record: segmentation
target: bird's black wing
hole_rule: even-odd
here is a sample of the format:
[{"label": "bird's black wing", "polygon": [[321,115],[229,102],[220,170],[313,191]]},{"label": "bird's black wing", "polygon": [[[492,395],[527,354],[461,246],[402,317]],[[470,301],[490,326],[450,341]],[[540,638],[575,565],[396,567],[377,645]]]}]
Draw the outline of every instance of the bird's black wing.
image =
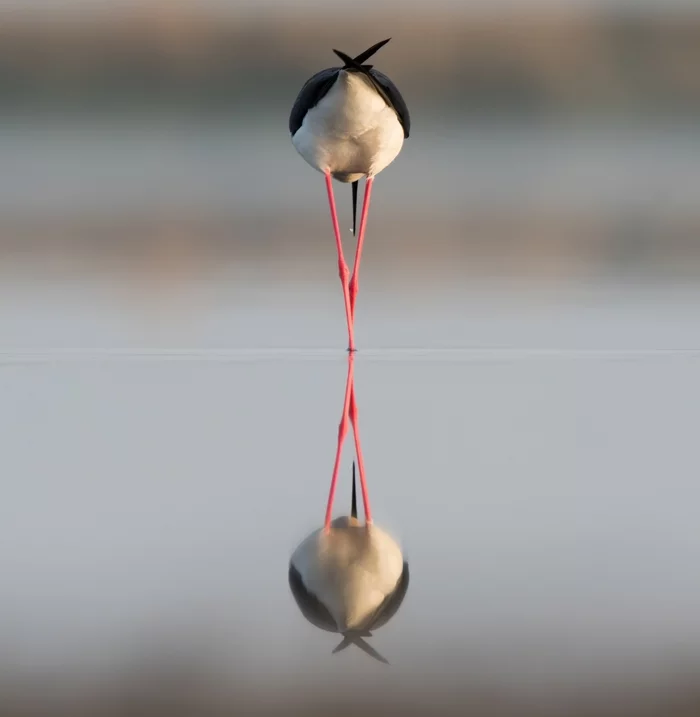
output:
[{"label": "bird's black wing", "polygon": [[333,67],[322,70],[311,77],[302,87],[292,108],[289,120],[289,131],[293,137],[301,126],[308,111],[317,105],[329,91],[335,82],[341,68],[337,67]]},{"label": "bird's black wing", "polygon": [[410,132],[410,114],[404,99],[395,84],[385,75],[376,69],[372,68],[368,73],[381,88],[386,99],[388,99],[389,103],[396,112],[400,122],[404,130],[404,137],[408,139]]}]

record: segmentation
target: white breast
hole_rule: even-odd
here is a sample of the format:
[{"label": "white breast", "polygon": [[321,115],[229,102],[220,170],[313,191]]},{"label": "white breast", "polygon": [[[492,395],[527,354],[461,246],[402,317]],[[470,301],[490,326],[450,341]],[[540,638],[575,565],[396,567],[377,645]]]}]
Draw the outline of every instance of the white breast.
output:
[{"label": "white breast", "polygon": [[377,92],[366,77],[360,73],[349,73],[341,70],[335,83],[326,95],[315,107],[308,111],[301,126],[292,139],[295,148],[310,165],[322,172],[330,171],[340,181],[353,181],[363,176],[375,176],[394,160],[402,148],[404,137],[403,128],[395,112]]},{"label": "white breast", "polygon": [[362,525],[352,518],[345,517],[334,520],[328,533],[320,528],[305,539],[293,554],[291,561],[299,573],[306,588],[326,607],[338,626],[339,633],[362,628],[363,624],[396,588],[403,571],[403,555],[397,543],[385,532],[373,525]]}]

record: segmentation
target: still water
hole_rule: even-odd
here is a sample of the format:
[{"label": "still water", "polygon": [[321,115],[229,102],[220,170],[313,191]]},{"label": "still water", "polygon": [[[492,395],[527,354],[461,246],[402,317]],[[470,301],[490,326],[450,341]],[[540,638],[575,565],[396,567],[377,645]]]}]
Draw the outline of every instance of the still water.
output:
[{"label": "still water", "polygon": [[[491,281],[419,291],[407,285],[387,293],[378,274],[367,269],[358,302],[355,374],[360,427],[374,518],[400,540],[411,568],[411,587],[398,615],[372,638],[372,645],[389,659],[394,680],[420,669],[424,675],[451,670],[533,677],[660,669],[700,655],[700,554],[697,428],[700,423],[700,290],[676,285],[622,285],[618,282],[528,287]],[[346,376],[345,327],[337,278],[296,287],[271,280],[213,279],[188,286],[162,306],[146,308],[107,283],[3,280],[0,304],[0,413],[2,501],[0,505],[0,659],[16,669],[52,668],[86,673],[143,647],[182,642],[215,651],[217,664],[239,675],[275,674],[280,680],[347,673],[369,676],[384,668],[354,648],[329,658],[337,639],[306,624],[289,593],[286,570],[291,552],[323,519]],[[345,449],[336,510],[349,510],[352,438]]]}]

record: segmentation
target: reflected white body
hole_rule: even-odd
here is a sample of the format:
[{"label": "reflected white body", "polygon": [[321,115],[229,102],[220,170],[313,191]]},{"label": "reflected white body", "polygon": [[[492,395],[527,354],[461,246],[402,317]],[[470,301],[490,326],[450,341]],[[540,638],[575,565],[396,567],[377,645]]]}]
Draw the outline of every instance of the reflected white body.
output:
[{"label": "reflected white body", "polygon": [[321,528],[306,538],[292,555],[291,562],[300,575],[305,587],[326,607],[341,633],[362,629],[367,620],[381,604],[396,588],[404,567],[403,556],[398,544],[384,531],[372,524],[366,525],[351,517],[346,516],[334,520],[328,533]]},{"label": "reflected white body", "polygon": [[330,171],[336,179],[346,182],[356,181],[365,176],[374,176],[388,166],[400,152],[404,139],[404,131],[396,113],[377,92],[366,77],[360,73],[349,73],[341,70],[335,83],[317,105],[308,111],[301,126],[291,139],[299,154],[312,166],[322,172]]}]

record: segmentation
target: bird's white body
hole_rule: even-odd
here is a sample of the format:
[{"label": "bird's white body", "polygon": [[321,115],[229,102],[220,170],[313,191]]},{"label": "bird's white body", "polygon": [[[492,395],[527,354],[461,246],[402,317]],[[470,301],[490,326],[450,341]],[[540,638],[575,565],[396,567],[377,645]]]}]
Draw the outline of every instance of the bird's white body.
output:
[{"label": "bird's white body", "polygon": [[326,607],[341,633],[364,628],[366,622],[383,602],[396,588],[404,568],[403,555],[397,543],[384,531],[372,524],[361,524],[357,519],[345,516],[334,520],[328,533],[321,528],[308,536],[294,552],[291,562],[300,575],[305,587]]},{"label": "bird's white body", "polygon": [[373,177],[389,165],[398,156],[404,141],[404,130],[394,109],[390,107],[362,73],[341,71],[335,83],[317,105],[308,111],[301,126],[291,139],[299,154],[312,166],[323,173],[330,171],[334,178],[346,182],[356,181],[363,177]]}]

